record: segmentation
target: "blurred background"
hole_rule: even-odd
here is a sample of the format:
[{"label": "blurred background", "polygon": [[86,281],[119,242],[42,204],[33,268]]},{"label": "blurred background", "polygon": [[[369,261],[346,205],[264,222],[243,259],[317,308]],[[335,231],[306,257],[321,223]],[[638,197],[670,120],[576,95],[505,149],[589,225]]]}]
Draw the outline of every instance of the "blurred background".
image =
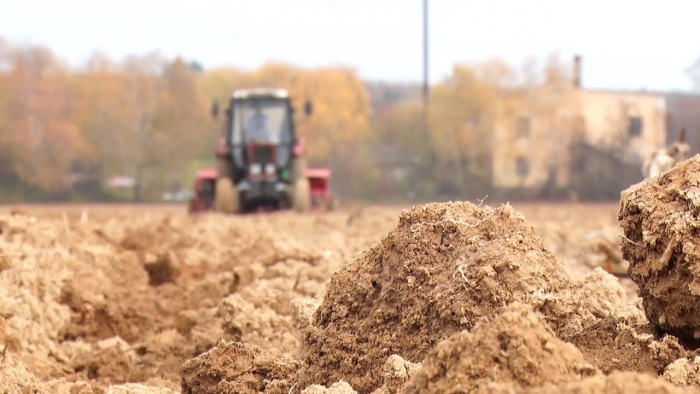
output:
[{"label": "blurred background", "polygon": [[220,128],[210,115],[212,100],[227,100],[235,89],[263,86],[287,89],[298,108],[308,99],[314,101],[314,116],[307,121],[298,110],[298,129],[308,145],[310,165],[333,169],[332,190],[340,199],[373,202],[467,200],[489,196],[490,200],[540,200],[618,201],[620,191],[643,179],[642,162],[650,153],[676,140],[683,126],[694,156],[700,149],[700,37],[696,29],[699,1],[596,1],[416,0],[180,1],[77,1],[0,0],[0,202],[49,201],[186,201],[197,169],[213,167]]}]

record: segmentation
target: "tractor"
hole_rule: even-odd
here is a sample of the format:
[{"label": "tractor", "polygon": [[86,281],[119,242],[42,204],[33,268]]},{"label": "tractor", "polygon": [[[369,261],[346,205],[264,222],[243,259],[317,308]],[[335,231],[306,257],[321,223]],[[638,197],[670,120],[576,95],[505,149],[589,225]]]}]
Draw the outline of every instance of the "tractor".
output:
[{"label": "tractor", "polygon": [[[216,177],[213,190],[213,206],[196,206],[198,201],[205,201],[204,195],[195,186],[195,197],[191,203],[192,211],[213,209],[226,213],[243,213],[265,210],[293,209],[298,212],[306,212],[312,208],[312,201],[321,196],[331,199],[328,189],[328,179],[331,173],[326,169],[314,169],[318,174],[307,174],[306,147],[303,140],[299,139],[293,118],[295,109],[292,105],[287,91],[283,89],[258,88],[235,90],[224,112],[223,127],[216,152],[217,162]],[[306,119],[312,115],[313,107],[311,101],[306,101],[304,108]],[[212,178],[212,172],[199,174],[195,184]],[[212,106],[212,116],[216,119],[219,115],[219,104],[215,100]],[[310,178],[314,180],[313,197]],[[207,188],[203,185],[202,192],[208,192]]]}]

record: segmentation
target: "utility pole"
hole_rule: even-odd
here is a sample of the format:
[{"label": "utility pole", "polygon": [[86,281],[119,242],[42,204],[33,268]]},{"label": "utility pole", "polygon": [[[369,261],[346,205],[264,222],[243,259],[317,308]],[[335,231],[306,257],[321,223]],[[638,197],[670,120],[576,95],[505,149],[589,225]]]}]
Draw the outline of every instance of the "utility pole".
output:
[{"label": "utility pole", "polygon": [[422,174],[424,169],[432,167],[434,155],[430,146],[430,138],[428,109],[429,105],[428,60],[428,0],[423,0],[423,93],[423,111],[422,115],[423,125],[422,135],[416,136],[422,138],[424,146],[428,146],[428,149],[419,149],[419,162],[414,164],[420,167],[416,168],[417,172],[414,176],[410,177],[410,186],[412,193],[415,193],[415,178],[418,174]]},{"label": "utility pole", "polygon": [[423,93],[424,115],[424,125],[426,137],[429,135],[428,118],[429,91],[428,74],[428,0],[423,0],[423,32],[424,44],[423,53],[424,57],[423,62],[424,73],[423,78]]}]

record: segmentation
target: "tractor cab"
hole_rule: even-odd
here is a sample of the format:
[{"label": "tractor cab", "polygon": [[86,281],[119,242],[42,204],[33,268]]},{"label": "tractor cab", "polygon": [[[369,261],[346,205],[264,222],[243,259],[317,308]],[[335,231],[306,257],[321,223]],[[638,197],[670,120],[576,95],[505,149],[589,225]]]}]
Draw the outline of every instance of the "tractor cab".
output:
[{"label": "tractor cab", "polygon": [[228,131],[233,157],[233,164],[243,177],[270,177],[277,176],[284,182],[289,175],[279,170],[287,168],[292,158],[293,146],[296,141],[296,135],[292,119],[293,111],[290,101],[285,91],[271,90],[244,90],[235,92],[231,102],[230,113],[230,127]]}]

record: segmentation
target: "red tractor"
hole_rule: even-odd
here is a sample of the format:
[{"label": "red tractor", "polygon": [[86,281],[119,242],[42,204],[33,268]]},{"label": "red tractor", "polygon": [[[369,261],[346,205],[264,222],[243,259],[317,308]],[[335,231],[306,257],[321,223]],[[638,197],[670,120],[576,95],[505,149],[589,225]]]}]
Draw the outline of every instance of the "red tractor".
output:
[{"label": "red tractor", "polygon": [[[190,204],[190,210],[194,212],[211,209],[228,213],[242,213],[266,210],[293,209],[298,212],[306,212],[321,201],[333,201],[329,189],[330,170],[324,169],[308,170],[305,144],[298,137],[293,118],[294,111],[286,89],[257,89],[235,90],[224,113],[225,118],[216,153],[218,165],[217,170],[200,172],[195,181],[195,197]],[[311,116],[313,110],[311,102],[307,101],[304,110],[307,117]],[[219,109],[218,102],[213,102],[212,112],[214,118],[218,117]],[[213,181],[214,187],[209,189]]]}]

